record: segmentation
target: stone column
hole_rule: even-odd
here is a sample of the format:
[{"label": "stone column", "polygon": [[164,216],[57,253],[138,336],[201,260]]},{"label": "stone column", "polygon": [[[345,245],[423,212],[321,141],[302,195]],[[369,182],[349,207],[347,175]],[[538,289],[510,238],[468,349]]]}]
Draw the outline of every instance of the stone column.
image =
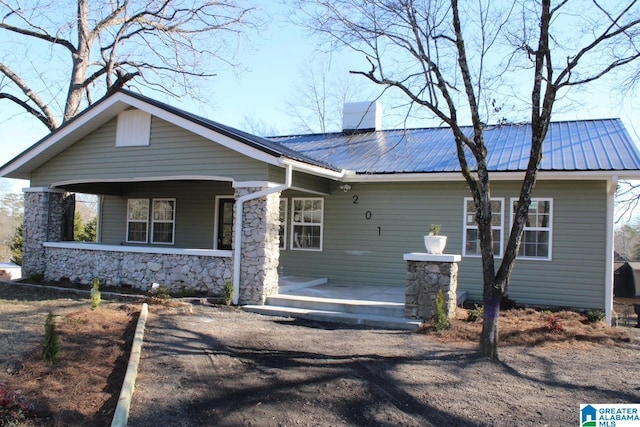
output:
[{"label": "stone column", "polygon": [[435,316],[436,298],[439,291],[443,290],[444,300],[444,308],[448,318],[454,317],[457,301],[457,289],[458,263],[461,259],[461,255],[437,255],[418,253],[404,254],[404,259],[407,263],[407,281],[405,295],[405,317],[429,320]]},{"label": "stone column", "polygon": [[65,193],[61,191],[52,190],[45,188],[26,188],[24,192],[24,229],[23,240],[22,273],[23,277],[28,278],[34,275],[45,275],[46,268],[44,242],[53,242],[60,241],[62,236]]},{"label": "stone column", "polygon": [[[242,214],[243,215],[240,272],[239,304],[264,304],[267,297],[278,293],[278,274],[277,269],[279,261],[279,207],[280,193],[274,193],[261,198],[249,200],[244,203]],[[236,188],[236,198],[251,193],[266,189],[267,188]]]}]

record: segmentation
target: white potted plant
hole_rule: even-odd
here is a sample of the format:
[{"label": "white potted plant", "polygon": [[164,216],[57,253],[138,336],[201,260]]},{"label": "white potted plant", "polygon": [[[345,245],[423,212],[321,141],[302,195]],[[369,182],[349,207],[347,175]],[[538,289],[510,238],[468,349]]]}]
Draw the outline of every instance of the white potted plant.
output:
[{"label": "white potted plant", "polygon": [[429,254],[442,254],[445,248],[446,244],[447,236],[443,236],[439,235],[441,228],[441,224],[431,224],[430,229],[430,233],[424,236],[425,248]]}]

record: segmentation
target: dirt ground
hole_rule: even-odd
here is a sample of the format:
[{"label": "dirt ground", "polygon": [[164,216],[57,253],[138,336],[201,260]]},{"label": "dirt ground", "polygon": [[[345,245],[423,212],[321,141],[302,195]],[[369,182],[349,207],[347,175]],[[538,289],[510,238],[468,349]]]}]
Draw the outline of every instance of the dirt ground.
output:
[{"label": "dirt ground", "polygon": [[[585,325],[577,313],[545,313],[523,310],[511,313],[501,321],[503,340],[500,363],[492,363],[476,355],[475,333],[481,324],[462,321],[463,311],[449,332],[424,334],[338,326],[244,313],[240,309],[196,304],[192,306],[151,306],[130,416],[130,426],[402,426],[577,425],[580,403],[640,403],[640,330],[628,326],[609,329],[600,324]],[[5,373],[6,359],[37,360],[45,313],[53,307],[61,311],[86,310],[88,297],[77,299],[36,293],[37,300],[27,302],[26,292],[11,296],[8,286],[0,285],[0,329],[3,335],[13,335],[27,338],[0,343],[0,383],[17,376]],[[104,404],[78,422],[69,422],[53,417],[26,425],[102,425],[98,414],[113,411]],[[114,309],[135,317],[122,303],[115,303]],[[558,322],[549,320],[549,315],[559,318],[563,330],[557,330]],[[126,322],[119,339],[126,341]],[[121,368],[114,363],[112,374],[112,378]],[[111,363],[101,358],[100,366]],[[65,380],[74,385],[78,378]]]}]

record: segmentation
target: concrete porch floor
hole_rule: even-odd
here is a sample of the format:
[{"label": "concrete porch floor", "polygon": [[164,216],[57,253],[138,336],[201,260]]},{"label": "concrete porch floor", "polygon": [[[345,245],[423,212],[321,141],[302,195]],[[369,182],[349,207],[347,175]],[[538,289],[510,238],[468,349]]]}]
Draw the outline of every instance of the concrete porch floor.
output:
[{"label": "concrete porch floor", "polygon": [[291,295],[344,300],[370,301],[383,302],[400,303],[404,304],[405,300],[405,287],[399,286],[358,285],[343,283],[325,283],[288,290],[285,286],[280,292],[281,295]]},{"label": "concrete porch floor", "polygon": [[405,319],[404,314],[405,291],[403,286],[391,287],[368,285],[359,285],[335,282],[328,283],[327,279],[288,276],[280,278],[279,289],[279,294],[267,297],[264,305],[243,306],[244,310],[266,315],[300,318],[325,322],[333,322],[390,329],[405,329],[415,330],[421,322],[416,319]]}]

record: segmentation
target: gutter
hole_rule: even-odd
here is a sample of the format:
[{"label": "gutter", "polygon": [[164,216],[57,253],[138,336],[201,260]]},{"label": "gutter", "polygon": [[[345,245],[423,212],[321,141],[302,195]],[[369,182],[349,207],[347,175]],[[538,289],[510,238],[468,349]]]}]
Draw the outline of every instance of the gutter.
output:
[{"label": "gutter", "polygon": [[290,188],[292,184],[292,178],[293,164],[282,160],[282,163],[286,165],[285,183],[277,186],[239,197],[236,201],[235,208],[234,238],[233,253],[233,304],[237,306],[239,299],[241,253],[241,249],[243,222],[243,206],[245,202],[269,195],[277,192],[281,192]]}]

